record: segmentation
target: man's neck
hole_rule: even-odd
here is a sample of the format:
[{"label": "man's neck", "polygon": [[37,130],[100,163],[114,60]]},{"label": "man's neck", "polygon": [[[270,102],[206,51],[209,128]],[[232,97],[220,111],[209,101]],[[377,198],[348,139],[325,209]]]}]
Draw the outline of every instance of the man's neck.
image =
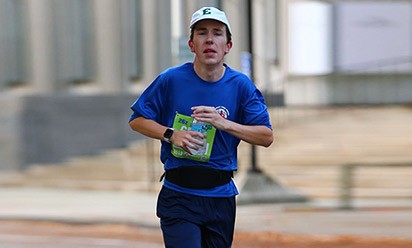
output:
[{"label": "man's neck", "polygon": [[226,68],[223,64],[207,66],[203,65],[199,65],[199,64],[195,62],[194,65],[194,69],[196,74],[202,79],[209,82],[215,82],[221,79],[223,76],[225,72]]}]

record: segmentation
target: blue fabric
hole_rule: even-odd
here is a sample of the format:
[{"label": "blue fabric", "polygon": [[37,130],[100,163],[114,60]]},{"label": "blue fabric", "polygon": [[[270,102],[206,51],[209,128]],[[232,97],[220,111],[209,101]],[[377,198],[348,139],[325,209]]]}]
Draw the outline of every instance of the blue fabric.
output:
[{"label": "blue fabric", "polygon": [[[248,125],[264,125],[272,129],[266,106],[262,94],[255,86],[246,75],[236,71],[227,66],[224,76],[218,82],[207,82],[198,77],[193,68],[193,63],[190,62],[176,67],[170,68],[160,74],[140,96],[131,107],[133,113],[129,121],[141,116],[155,121],[163,125],[171,127],[176,113],[190,116],[192,112],[191,107],[200,105],[213,106],[223,113],[226,118],[237,123]],[[162,141],[160,158],[166,171],[183,165],[188,166],[208,166],[216,169],[233,171],[237,170],[237,147],[241,140],[226,132],[217,130],[210,159],[207,163],[173,157],[171,153],[171,144]],[[231,183],[218,189],[206,190],[190,190],[166,183],[164,184],[178,191],[203,196],[227,197],[238,193],[235,185]]]},{"label": "blue fabric", "polygon": [[169,248],[191,248],[212,247],[220,248],[231,247],[233,239],[236,209],[235,197],[224,198],[202,197],[190,195],[172,190],[164,187],[160,190],[157,206],[157,215],[160,220],[165,246]]}]

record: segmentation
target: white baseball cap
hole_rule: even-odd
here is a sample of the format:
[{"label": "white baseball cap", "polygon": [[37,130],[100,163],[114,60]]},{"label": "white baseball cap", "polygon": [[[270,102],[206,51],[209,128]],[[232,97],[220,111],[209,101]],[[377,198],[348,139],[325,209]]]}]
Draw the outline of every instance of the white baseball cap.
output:
[{"label": "white baseball cap", "polygon": [[192,29],[194,25],[198,22],[202,20],[209,19],[215,20],[221,22],[225,24],[229,32],[232,34],[231,28],[230,27],[229,22],[224,12],[214,7],[203,7],[195,12],[192,16],[192,18],[190,22],[190,29]]}]

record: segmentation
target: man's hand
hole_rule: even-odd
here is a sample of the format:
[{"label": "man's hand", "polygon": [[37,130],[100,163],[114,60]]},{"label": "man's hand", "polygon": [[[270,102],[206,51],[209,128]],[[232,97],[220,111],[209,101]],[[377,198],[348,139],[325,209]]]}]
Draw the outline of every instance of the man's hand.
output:
[{"label": "man's hand", "polygon": [[175,130],[170,140],[174,145],[181,148],[185,151],[191,154],[189,148],[192,149],[197,150],[200,148],[197,146],[201,146],[205,145],[204,142],[203,142],[195,138],[199,136],[202,140],[204,137],[205,139],[204,134],[197,132],[185,130]]},{"label": "man's hand", "polygon": [[224,118],[218,113],[215,107],[205,106],[195,106],[191,108],[193,112],[191,116],[198,120],[210,123],[212,125],[217,129],[227,132],[240,139],[251,144],[267,147],[271,145],[273,141],[273,133],[271,129],[263,125],[243,125]]},{"label": "man's hand", "polygon": [[217,129],[221,130],[225,130],[227,120],[220,115],[217,111],[215,107],[205,106],[195,106],[191,108],[193,111],[191,117],[201,121],[210,123],[212,125]]}]

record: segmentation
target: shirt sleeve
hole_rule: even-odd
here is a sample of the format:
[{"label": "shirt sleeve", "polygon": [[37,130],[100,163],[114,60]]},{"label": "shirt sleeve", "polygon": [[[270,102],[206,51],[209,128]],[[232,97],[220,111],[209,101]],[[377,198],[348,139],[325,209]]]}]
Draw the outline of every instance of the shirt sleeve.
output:
[{"label": "shirt sleeve", "polygon": [[242,122],[246,125],[263,125],[268,127],[272,129],[270,118],[262,93],[252,84],[251,90],[249,94],[242,105],[243,112],[242,117]]},{"label": "shirt sleeve", "polygon": [[144,92],[140,95],[136,101],[132,104],[131,109],[133,112],[129,120],[129,122],[133,120],[138,117],[143,117],[147,119],[151,119],[159,122],[160,117],[163,104],[163,100],[164,98],[162,94],[165,92],[164,87],[164,83],[165,79],[160,75],[154,80]]}]

